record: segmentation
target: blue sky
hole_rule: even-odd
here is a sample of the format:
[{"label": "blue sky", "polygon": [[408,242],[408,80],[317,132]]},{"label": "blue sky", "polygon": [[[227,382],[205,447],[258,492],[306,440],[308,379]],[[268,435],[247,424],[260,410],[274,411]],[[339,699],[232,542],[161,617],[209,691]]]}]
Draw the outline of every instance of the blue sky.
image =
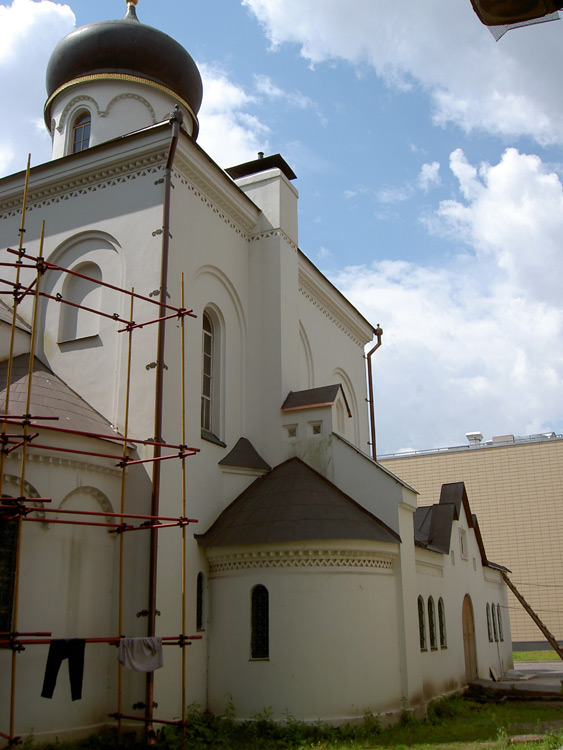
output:
[{"label": "blue sky", "polygon": [[[486,438],[507,433],[563,432],[562,375],[563,308],[560,291],[563,270],[563,101],[557,76],[563,62],[563,21],[510,31],[498,44],[473,13],[469,0],[308,0],[138,0],[139,20],[164,30],[184,44],[199,65],[205,83],[199,143],[224,168],[254,157],[257,151],[282,154],[296,172],[300,199],[300,247],[367,317],[384,328],[384,344],[374,358],[379,453],[464,444],[466,431],[481,430]],[[29,149],[34,164],[49,159],[49,139],[42,123],[43,73],[53,44],[76,26],[123,15],[126,2],[111,0],[55,2],[50,0],[0,1],[0,89],[4,112],[0,127],[0,175],[23,169]]]}]

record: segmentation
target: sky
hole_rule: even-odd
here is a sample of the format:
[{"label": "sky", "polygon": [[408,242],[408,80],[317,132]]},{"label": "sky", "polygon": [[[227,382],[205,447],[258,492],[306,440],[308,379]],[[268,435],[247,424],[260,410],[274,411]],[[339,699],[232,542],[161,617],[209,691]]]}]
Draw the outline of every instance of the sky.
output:
[{"label": "sky", "polygon": [[[474,13],[468,0],[150,0],[138,0],[138,19],[167,32],[185,46],[198,65],[205,85],[198,143],[224,168],[255,158],[258,151],[282,154],[298,176],[300,248],[370,321],[383,327],[383,344],[373,358],[378,455],[467,444],[465,432],[480,431],[486,440],[503,434],[563,433],[563,184],[563,97],[558,75],[563,67],[563,20],[511,30],[497,43]],[[55,43],[77,26],[124,15],[124,0],[0,0],[0,177],[23,169],[29,151],[34,165],[50,159],[50,139],[43,123],[44,71]]]}]

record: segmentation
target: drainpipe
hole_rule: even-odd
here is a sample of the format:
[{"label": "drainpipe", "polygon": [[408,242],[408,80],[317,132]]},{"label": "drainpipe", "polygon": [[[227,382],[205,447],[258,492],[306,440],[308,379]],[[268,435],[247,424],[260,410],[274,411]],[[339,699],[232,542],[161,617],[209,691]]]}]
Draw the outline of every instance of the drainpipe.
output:
[{"label": "drainpipe", "polygon": [[[167,288],[170,230],[170,204],[172,181],[172,168],[179,136],[179,128],[184,118],[177,104],[174,111],[170,116],[169,121],[172,131],[168,159],[165,167],[163,210],[159,312],[160,317],[166,316]],[[154,430],[155,445],[153,451],[153,458],[159,459],[161,455],[161,447],[157,444],[163,442],[162,429],[162,417],[164,378],[165,331],[166,321],[160,320],[157,325],[157,347],[155,395]],[[156,613],[158,542],[158,530],[151,527],[150,534],[149,581],[148,604],[148,637],[154,637],[156,629]],[[148,745],[156,744],[156,734],[152,723],[154,695],[154,672],[148,672],[146,678],[145,702],[146,740]],[[151,501],[151,516],[159,516],[160,476],[160,460],[155,460],[153,464]]]},{"label": "drainpipe", "polygon": [[378,324],[374,333],[377,338],[377,343],[370,352],[366,355],[367,364],[368,396],[370,424],[371,448],[372,457],[375,462],[376,459],[376,445],[375,422],[375,413],[374,400],[373,381],[371,357],[382,344],[381,337],[382,339],[383,332],[381,328]]}]

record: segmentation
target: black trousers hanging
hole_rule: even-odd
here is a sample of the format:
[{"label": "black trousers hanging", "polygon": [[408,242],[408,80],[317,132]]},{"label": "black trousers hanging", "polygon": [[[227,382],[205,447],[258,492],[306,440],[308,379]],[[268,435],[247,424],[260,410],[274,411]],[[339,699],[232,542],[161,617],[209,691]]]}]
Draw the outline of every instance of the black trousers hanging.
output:
[{"label": "black trousers hanging", "polygon": [[81,639],[71,639],[69,640],[51,640],[45,671],[43,686],[41,696],[47,698],[52,698],[59,670],[63,660],[68,658],[68,664],[72,701],[81,699],[84,664],[85,641]]}]

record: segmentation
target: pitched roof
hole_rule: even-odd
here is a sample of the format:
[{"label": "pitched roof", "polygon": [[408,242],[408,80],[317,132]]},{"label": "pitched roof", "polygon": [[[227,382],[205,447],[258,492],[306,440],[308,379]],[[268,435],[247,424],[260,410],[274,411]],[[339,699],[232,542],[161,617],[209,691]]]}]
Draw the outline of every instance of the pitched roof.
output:
[{"label": "pitched roof", "polygon": [[473,517],[469,506],[469,502],[464,482],[459,482],[442,484],[440,496],[440,504],[454,504],[456,511],[455,516],[455,520],[459,520],[461,508],[463,506],[469,527],[473,528]]},{"label": "pitched roof", "polygon": [[355,539],[394,543],[400,542],[400,537],[386,525],[298,458],[292,458],[276,467],[264,476],[258,479],[224,510],[207,532],[195,535],[200,545],[211,547],[233,545],[262,544],[310,540]]},{"label": "pitched roof", "polygon": [[225,466],[239,468],[253,469],[267,471],[271,470],[271,468],[258,453],[252,444],[247,438],[241,437],[230,452],[222,460],[218,462],[220,466]]},{"label": "pitched roof", "polygon": [[465,511],[468,527],[473,529],[480,554],[482,565],[487,566],[500,570],[508,570],[503,566],[488,561],[476,514],[471,513],[469,502],[464,482],[456,482],[442,485],[439,503],[431,506],[418,507],[413,518],[415,544],[443,554],[449,554],[453,520],[459,520],[462,505]]},{"label": "pitched roof", "polygon": [[[13,318],[13,309],[0,299],[0,321],[11,326]],[[18,314],[16,314],[16,319],[15,324],[17,328],[28,333],[31,332],[31,326]]]},{"label": "pitched roof", "polygon": [[227,173],[233,179],[238,179],[246,176],[256,174],[274,168],[278,168],[290,180],[296,179],[296,175],[280,154],[275,154],[268,156],[262,156],[257,159],[225,169]]},{"label": "pitched roof", "polygon": [[[92,407],[80,396],[37,359],[34,357],[32,379],[30,411],[33,416],[57,416],[59,421],[46,423],[59,427],[115,437],[116,433],[110,422]],[[24,354],[13,359],[9,401],[9,412],[13,415],[24,415],[26,407],[28,380],[29,354]],[[8,369],[8,361],[0,362],[0,407],[4,408],[6,397],[6,385]]]},{"label": "pitched roof", "polygon": [[436,505],[418,508],[415,512],[413,520],[415,541],[424,547],[443,554],[449,554],[450,547],[452,523],[454,519],[455,511],[455,507],[453,504],[443,505],[436,504]]},{"label": "pitched roof", "polygon": [[282,411],[289,411],[331,405],[335,402],[339,392],[340,391],[344,400],[349,416],[352,416],[341,384],[336,384],[299,391],[290,391],[282,406]]}]

